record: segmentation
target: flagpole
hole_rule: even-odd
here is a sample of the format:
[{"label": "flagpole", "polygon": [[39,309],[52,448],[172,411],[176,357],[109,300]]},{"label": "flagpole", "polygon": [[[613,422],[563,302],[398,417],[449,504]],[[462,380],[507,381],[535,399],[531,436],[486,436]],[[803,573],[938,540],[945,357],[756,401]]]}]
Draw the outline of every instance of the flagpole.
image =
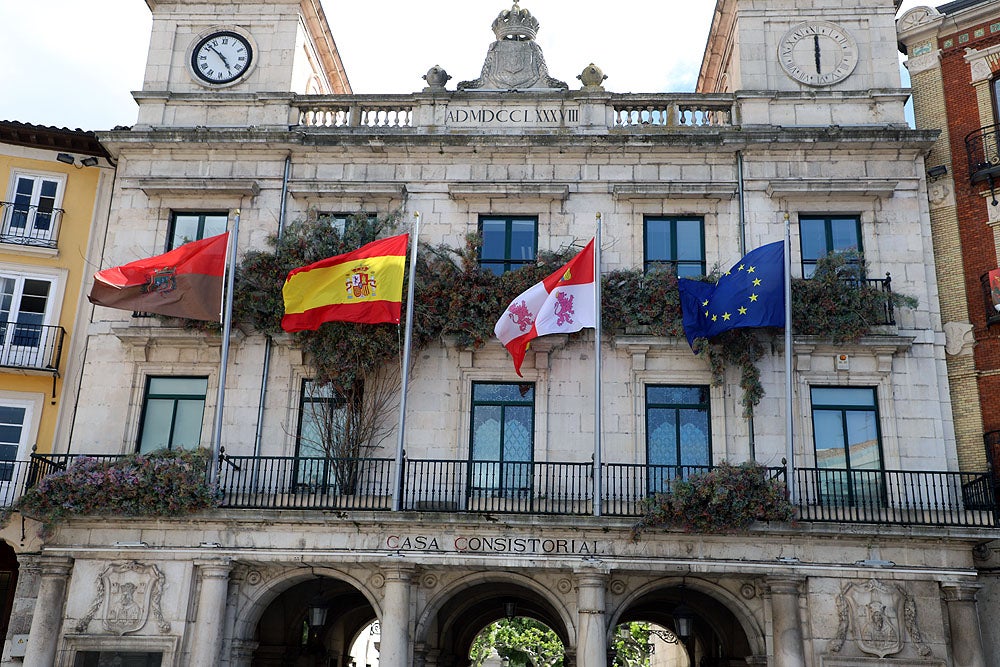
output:
[{"label": "flagpole", "polygon": [[594,493],[593,512],[594,516],[601,516],[603,488],[602,480],[601,413],[601,282],[601,226],[602,216],[599,211],[596,215],[596,228],[594,246],[594,265],[595,315],[595,419],[594,428],[595,432],[594,451]]},{"label": "flagpole", "polygon": [[417,246],[420,222],[420,212],[414,212],[414,226],[410,241],[411,246],[407,298],[406,320],[403,359],[401,372],[402,376],[397,445],[395,463],[395,473],[392,510],[397,511],[402,510],[403,472],[406,405],[411,351],[414,305],[415,274]]},{"label": "flagpole", "polygon": [[234,213],[234,222],[229,238],[229,246],[227,254],[227,277],[222,316],[223,325],[221,354],[218,390],[211,450],[210,484],[214,485],[218,482],[221,453],[221,439],[224,402],[232,320],[233,298],[233,293],[235,281],[235,266],[236,254],[239,231],[240,209],[236,209]]},{"label": "flagpole", "polygon": [[793,409],[792,343],[792,303],[791,298],[790,219],[787,211],[784,215],[784,242],[783,246],[784,262],[785,329],[784,334],[786,389],[786,486],[788,491],[789,499],[792,503],[796,503],[796,491],[794,457],[793,420]]}]

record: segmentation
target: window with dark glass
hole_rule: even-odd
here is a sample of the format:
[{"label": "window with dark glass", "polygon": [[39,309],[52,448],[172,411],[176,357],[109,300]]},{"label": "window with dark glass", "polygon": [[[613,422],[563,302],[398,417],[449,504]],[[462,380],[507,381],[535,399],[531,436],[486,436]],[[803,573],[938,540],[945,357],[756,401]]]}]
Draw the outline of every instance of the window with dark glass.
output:
[{"label": "window with dark glass", "polygon": [[860,218],[856,216],[799,216],[799,222],[803,278],[813,277],[819,259],[832,252],[841,252],[852,250],[862,253]]},{"label": "window with dark glass", "polygon": [[140,425],[138,451],[146,453],[160,449],[195,449],[200,446],[208,380],[203,377],[148,377]]},{"label": "window with dark glass", "polygon": [[869,387],[811,387],[812,418],[819,487],[817,491],[825,503],[846,504],[877,504],[881,494],[882,483],[881,472],[883,465],[875,388]]},{"label": "window with dark glass", "polygon": [[515,495],[524,496],[530,492],[533,455],[534,421],[534,385],[529,383],[487,383],[475,382],[472,389],[470,489],[473,494]]},{"label": "window with dark glass", "polygon": [[162,653],[158,652],[101,650],[99,651],[78,651],[74,657],[73,667],[162,667]]},{"label": "window with dark glass", "polygon": [[703,219],[699,217],[658,217],[646,216],[644,220],[644,271],[666,268],[674,268],[678,276],[683,277],[701,276],[705,274],[704,229]]},{"label": "window with dark glass", "polygon": [[167,241],[167,251],[187,243],[218,235],[227,231],[228,217],[228,212],[174,212],[171,217],[171,221]]},{"label": "window with dark glass", "polygon": [[19,367],[45,367],[51,360],[45,353],[51,346],[47,344],[56,334],[53,327],[46,325],[52,302],[51,296],[54,286],[53,279],[12,274],[0,274],[0,366]]},{"label": "window with dark glass", "polygon": [[13,178],[12,201],[3,203],[3,226],[0,238],[6,241],[36,245],[48,246],[55,239],[60,211],[61,187],[63,182],[60,178],[28,174],[16,174]]},{"label": "window with dark glass", "polygon": [[480,216],[479,227],[482,238],[482,245],[480,251],[480,266],[498,275],[536,261],[537,253],[537,217],[521,217]]},{"label": "window with dark glass", "polygon": [[711,444],[709,402],[709,388],[705,386],[686,386],[646,385],[646,428],[649,493],[668,491],[670,479],[686,477],[695,468],[711,465]]},{"label": "window with dark glass", "polygon": [[296,447],[296,484],[316,488],[328,487],[336,482],[337,465],[351,466],[357,462],[340,460],[343,456],[342,438],[347,414],[343,399],[330,383],[322,384],[305,378],[302,383],[300,399],[300,411]]},{"label": "window with dark glass", "polygon": [[30,424],[28,423],[29,411],[29,406],[18,402],[0,403],[0,482],[8,482],[12,480],[14,469],[13,464],[26,449]]}]

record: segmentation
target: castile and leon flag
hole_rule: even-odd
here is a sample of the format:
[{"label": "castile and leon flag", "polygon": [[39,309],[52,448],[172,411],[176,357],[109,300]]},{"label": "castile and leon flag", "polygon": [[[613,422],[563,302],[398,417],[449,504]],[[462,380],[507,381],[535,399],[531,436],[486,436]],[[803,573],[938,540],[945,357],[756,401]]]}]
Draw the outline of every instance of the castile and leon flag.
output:
[{"label": "castile and leon flag", "polygon": [[585,248],[565,265],[515,298],[510,304],[495,326],[495,334],[511,355],[516,373],[521,376],[521,367],[531,339],[550,334],[577,332],[584,328],[596,328],[595,269],[594,244],[593,238]]}]

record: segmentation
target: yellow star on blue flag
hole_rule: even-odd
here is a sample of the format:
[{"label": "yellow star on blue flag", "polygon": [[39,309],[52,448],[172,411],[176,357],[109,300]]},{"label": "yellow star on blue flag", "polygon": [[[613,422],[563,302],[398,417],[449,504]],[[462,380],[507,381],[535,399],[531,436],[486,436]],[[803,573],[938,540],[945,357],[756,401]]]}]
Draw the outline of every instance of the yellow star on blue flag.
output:
[{"label": "yellow star on blue flag", "polygon": [[716,285],[689,279],[679,279],[678,284],[685,334],[691,347],[696,338],[712,338],[730,329],[750,327],[785,327],[784,280],[784,251],[782,241],[759,247],[751,251],[721,277]]}]

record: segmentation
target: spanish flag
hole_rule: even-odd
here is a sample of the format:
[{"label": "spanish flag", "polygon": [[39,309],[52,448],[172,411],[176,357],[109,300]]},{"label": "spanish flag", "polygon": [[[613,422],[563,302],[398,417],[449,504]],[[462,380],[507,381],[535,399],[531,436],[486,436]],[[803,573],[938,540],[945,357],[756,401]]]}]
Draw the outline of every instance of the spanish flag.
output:
[{"label": "spanish flag", "polygon": [[310,265],[294,269],[288,274],[283,289],[285,312],[281,328],[289,332],[317,329],[324,322],[341,321],[361,323],[400,323],[402,291],[408,233],[371,242],[352,252],[325,259]]}]

